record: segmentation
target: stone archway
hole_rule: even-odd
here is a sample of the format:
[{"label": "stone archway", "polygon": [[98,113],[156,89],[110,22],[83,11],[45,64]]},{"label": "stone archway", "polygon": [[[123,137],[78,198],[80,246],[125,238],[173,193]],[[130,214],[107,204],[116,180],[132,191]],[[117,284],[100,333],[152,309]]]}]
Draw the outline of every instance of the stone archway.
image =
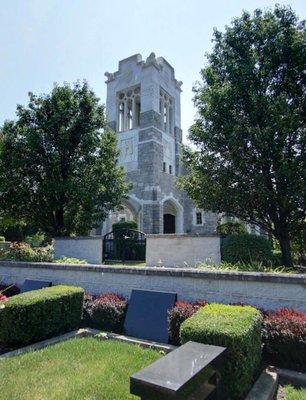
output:
[{"label": "stone archway", "polygon": [[170,197],[163,200],[163,234],[179,233],[183,233],[183,211],[182,207],[174,197]]},{"label": "stone archway", "polygon": [[135,198],[129,196],[128,198],[124,199],[123,203],[121,208],[115,211],[111,211],[106,219],[102,224],[101,234],[104,235],[112,231],[112,225],[117,222],[122,221],[127,221],[134,220],[138,226],[138,230],[142,230],[142,207],[140,202]]}]

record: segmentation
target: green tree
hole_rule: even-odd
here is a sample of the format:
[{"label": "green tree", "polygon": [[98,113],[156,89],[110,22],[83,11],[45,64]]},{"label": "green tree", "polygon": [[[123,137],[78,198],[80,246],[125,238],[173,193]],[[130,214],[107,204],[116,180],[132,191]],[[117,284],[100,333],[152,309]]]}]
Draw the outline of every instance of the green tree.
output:
[{"label": "green tree", "polygon": [[196,146],[196,151],[185,150],[185,159],[188,170],[187,175],[182,181],[182,185],[199,206],[217,212],[223,212],[259,226],[276,237],[280,244],[283,264],[292,267],[292,259],[290,242],[293,236],[302,234],[305,211],[305,188],[303,180],[305,176],[305,69],[306,62],[305,36],[305,22],[299,22],[294,12],[289,7],[275,6],[274,10],[255,10],[253,16],[246,12],[226,27],[224,33],[215,30],[213,51],[207,56],[207,64],[201,71],[202,80],[195,88],[195,102],[198,112],[196,120],[190,131],[190,138]]},{"label": "green tree", "polygon": [[25,106],[17,105],[17,121],[6,121],[2,129],[2,137],[0,147],[0,208],[8,215],[20,219],[52,236],[59,236],[75,234],[85,234],[107,215],[108,211],[120,205],[123,197],[128,189],[123,171],[117,164],[118,153],[115,135],[106,128],[103,106],[99,105],[99,100],[85,82],[81,83],[77,82],[72,87],[66,83],[62,86],[55,85],[50,95],[39,96],[29,93],[29,104]]}]

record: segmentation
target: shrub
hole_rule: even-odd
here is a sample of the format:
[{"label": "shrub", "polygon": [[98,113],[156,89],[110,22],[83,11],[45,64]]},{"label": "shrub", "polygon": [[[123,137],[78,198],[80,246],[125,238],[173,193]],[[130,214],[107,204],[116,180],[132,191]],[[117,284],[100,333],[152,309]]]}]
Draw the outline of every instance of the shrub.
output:
[{"label": "shrub", "polygon": [[34,249],[28,244],[24,242],[13,242],[8,249],[0,249],[0,259],[5,260],[27,261],[32,262],[51,262],[53,258],[53,246],[39,247]]},{"label": "shrub", "polygon": [[273,255],[271,243],[265,238],[261,236],[248,234],[244,234],[242,235],[231,235],[225,238],[224,239],[222,245],[222,255],[223,261],[231,263],[262,263],[266,265],[271,265],[273,262]]},{"label": "shrub", "polygon": [[5,241],[5,237],[4,236],[0,236],[0,242],[4,242]]},{"label": "shrub", "polygon": [[225,223],[219,224],[217,227],[217,232],[222,235],[246,234],[247,232],[244,224],[240,222],[227,222]]},{"label": "shrub", "polygon": [[45,234],[42,232],[36,232],[36,233],[32,235],[26,236],[25,241],[28,244],[32,247],[41,247],[43,244],[45,240]]},{"label": "shrub", "polygon": [[87,261],[84,259],[80,259],[73,257],[69,257],[63,256],[53,261],[56,263],[71,264],[87,264]]},{"label": "shrub", "polygon": [[85,327],[94,327],[94,325],[92,319],[92,309],[93,301],[97,298],[92,295],[87,293],[85,293],[84,298],[83,308],[82,321],[82,326]]},{"label": "shrub", "polygon": [[262,333],[263,335],[264,350],[265,356],[275,364],[281,367],[296,369],[306,371],[306,313],[283,308],[273,312],[269,312],[264,316]]},{"label": "shrub", "polygon": [[182,343],[189,341],[194,341],[202,343],[226,347],[227,349],[220,368],[222,385],[224,394],[233,399],[238,399],[249,389],[256,371],[259,366],[261,357],[261,315],[259,311],[252,307],[248,306],[236,306],[217,304],[211,304],[201,308],[191,317],[184,322],[181,327],[181,337]]},{"label": "shrub", "polygon": [[5,303],[5,307],[0,310],[0,343],[11,345],[24,345],[38,341],[78,328],[81,321],[84,292],[81,288],[70,286],[60,286],[50,287],[24,293],[9,298]]},{"label": "shrub", "polygon": [[137,230],[138,227],[136,222],[132,220],[133,221],[122,221],[114,223],[112,227],[112,230],[115,232],[122,230],[129,230],[129,229],[133,230]]},{"label": "shrub", "polygon": [[175,305],[168,313],[168,318],[169,332],[170,340],[173,345],[180,345],[180,326],[186,319],[190,317],[197,311],[199,307],[205,305],[206,303],[202,301],[199,301],[195,303],[190,303],[182,301],[177,301]]},{"label": "shrub", "polygon": [[88,312],[91,317],[94,326],[99,329],[112,332],[119,333],[123,333],[123,327],[127,306],[127,302],[124,298],[113,293],[107,293],[101,295],[88,304]]},{"label": "shrub", "polygon": [[5,294],[5,296],[10,297],[16,295],[20,293],[20,289],[16,285],[12,284],[1,284],[0,282],[0,293]]}]

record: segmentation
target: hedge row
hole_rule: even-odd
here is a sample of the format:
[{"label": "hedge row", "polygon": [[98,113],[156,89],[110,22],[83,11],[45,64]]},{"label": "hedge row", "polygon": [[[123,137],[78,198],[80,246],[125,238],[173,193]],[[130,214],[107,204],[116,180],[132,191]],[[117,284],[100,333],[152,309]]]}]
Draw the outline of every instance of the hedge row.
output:
[{"label": "hedge row", "polygon": [[264,265],[272,265],[275,263],[275,259],[273,253],[271,244],[269,240],[262,236],[251,234],[241,234],[237,235],[229,235],[223,239],[221,248],[222,254],[222,261],[230,263],[243,263],[248,264],[257,263],[261,263]]},{"label": "hedge row", "polygon": [[259,366],[261,359],[261,323],[262,319],[261,314],[258,310],[250,306],[235,306],[219,304],[211,304],[201,308],[181,325],[181,336],[182,344],[190,341],[226,347],[227,349],[220,369],[222,386],[224,395],[232,399],[238,399],[248,391],[253,381],[253,378]]},{"label": "hedge row", "polygon": [[14,346],[24,345],[46,339],[53,336],[78,328],[80,326],[82,315],[84,292],[82,288],[58,285],[53,287],[27,292],[11,297],[6,301],[2,303],[2,307],[0,311],[0,342]]}]

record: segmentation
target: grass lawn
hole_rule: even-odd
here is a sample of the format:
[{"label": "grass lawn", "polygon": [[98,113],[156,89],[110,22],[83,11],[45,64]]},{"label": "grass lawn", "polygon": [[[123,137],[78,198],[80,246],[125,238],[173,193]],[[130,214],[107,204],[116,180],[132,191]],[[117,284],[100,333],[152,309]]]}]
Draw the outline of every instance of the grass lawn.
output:
[{"label": "grass lawn", "polygon": [[0,360],[0,399],[15,400],[118,400],[136,399],[136,397],[129,394],[129,381],[130,375],[146,366],[161,357],[158,351],[141,348],[135,345],[110,340],[106,341],[93,338],[84,338],[71,340],[34,352],[28,353],[8,359]]},{"label": "grass lawn", "polygon": [[103,264],[106,265],[110,265],[127,266],[138,266],[136,267],[142,266],[146,266],[146,262],[144,261],[137,261],[129,260],[122,262],[122,260],[105,260]]},{"label": "grass lawn", "polygon": [[285,400],[305,400],[306,398],[306,388],[303,388],[297,389],[289,385],[286,385],[284,388],[285,396]]}]

